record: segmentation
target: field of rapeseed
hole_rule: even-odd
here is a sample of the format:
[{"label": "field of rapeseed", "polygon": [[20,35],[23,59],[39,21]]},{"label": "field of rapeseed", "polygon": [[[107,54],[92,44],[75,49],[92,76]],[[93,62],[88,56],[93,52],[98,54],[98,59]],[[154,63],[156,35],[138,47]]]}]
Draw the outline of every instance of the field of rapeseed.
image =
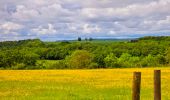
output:
[{"label": "field of rapeseed", "polygon": [[[127,69],[105,69],[83,70],[0,70],[0,100],[37,100],[41,99],[54,100],[131,100],[131,93],[133,72],[136,71],[140,71],[142,72],[141,95],[141,100],[153,100],[153,72],[154,68],[136,69],[135,68],[131,69]],[[162,78],[162,100],[170,100],[170,92],[169,94],[170,88],[170,68],[161,68],[162,75],[161,80]]]}]

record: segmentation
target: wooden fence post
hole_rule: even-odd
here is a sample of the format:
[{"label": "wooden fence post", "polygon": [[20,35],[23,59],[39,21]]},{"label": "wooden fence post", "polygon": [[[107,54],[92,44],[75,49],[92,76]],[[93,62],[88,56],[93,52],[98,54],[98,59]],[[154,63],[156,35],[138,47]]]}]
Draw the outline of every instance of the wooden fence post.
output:
[{"label": "wooden fence post", "polygon": [[133,80],[132,93],[132,100],[140,100],[140,93],[141,79],[141,72],[134,72],[133,75]]},{"label": "wooden fence post", "polygon": [[161,100],[161,71],[159,70],[154,70],[154,100]]}]

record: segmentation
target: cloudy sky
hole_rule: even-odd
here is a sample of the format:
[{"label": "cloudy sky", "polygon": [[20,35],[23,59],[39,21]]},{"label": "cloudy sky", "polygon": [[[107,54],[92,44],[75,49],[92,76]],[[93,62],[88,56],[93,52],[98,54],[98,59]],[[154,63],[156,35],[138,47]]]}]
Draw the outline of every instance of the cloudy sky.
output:
[{"label": "cloudy sky", "polygon": [[118,38],[123,37],[123,38],[130,37],[139,37],[149,35],[170,35],[170,0],[0,0],[0,41],[9,40],[14,40],[32,38],[39,38],[46,41],[55,40],[71,39],[75,39],[80,36],[83,37],[95,37],[93,38],[102,37]]}]

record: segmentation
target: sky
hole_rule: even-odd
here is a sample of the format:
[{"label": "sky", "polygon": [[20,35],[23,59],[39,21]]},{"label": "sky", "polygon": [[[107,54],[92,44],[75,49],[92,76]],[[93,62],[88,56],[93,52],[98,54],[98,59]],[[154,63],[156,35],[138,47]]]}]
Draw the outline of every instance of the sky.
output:
[{"label": "sky", "polygon": [[0,0],[0,41],[17,40],[39,38],[45,41],[50,41],[71,39],[75,39],[78,37],[86,38],[84,37],[101,38],[122,38],[137,37],[148,36],[152,35],[157,36],[163,35],[164,36],[170,36],[170,0]]}]

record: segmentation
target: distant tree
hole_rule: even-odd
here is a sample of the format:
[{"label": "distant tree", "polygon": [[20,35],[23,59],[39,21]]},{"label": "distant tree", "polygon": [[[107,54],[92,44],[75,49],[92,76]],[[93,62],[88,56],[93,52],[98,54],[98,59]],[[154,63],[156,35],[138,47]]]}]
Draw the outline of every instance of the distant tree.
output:
[{"label": "distant tree", "polygon": [[140,41],[135,39],[134,40],[130,40],[131,43],[134,43]]},{"label": "distant tree", "polygon": [[121,67],[129,67],[130,65],[129,59],[132,57],[131,55],[127,53],[124,53],[119,57],[118,62]]},{"label": "distant tree", "polygon": [[110,67],[119,67],[118,62],[118,58],[112,53],[108,55],[107,55],[105,59],[104,60],[105,64],[107,68]]},{"label": "distant tree", "polygon": [[131,56],[129,60],[127,61],[130,63],[129,67],[141,67],[140,58],[141,57],[135,56]]},{"label": "distant tree", "polygon": [[64,69],[68,68],[65,62],[65,60],[57,60],[55,63],[49,66],[49,69]]},{"label": "distant tree", "polygon": [[149,54],[149,55],[143,58],[141,63],[143,67],[154,67],[158,65],[159,63],[156,58],[157,57],[152,56],[154,55]]},{"label": "distant tree", "polygon": [[[170,37],[166,36],[168,37],[147,37],[141,38],[136,42],[133,43],[129,42],[116,42],[112,43],[111,41],[106,42],[102,42],[102,41],[97,43],[91,42],[72,42],[68,41],[48,42],[44,42],[38,39],[33,39],[16,41],[12,41],[0,42],[0,66],[2,69],[9,68],[15,69],[34,68],[70,68],[96,68],[119,67],[141,67],[141,66],[145,67],[154,66],[152,67],[159,66],[164,66],[169,64],[170,66]],[[61,61],[57,62],[50,67],[46,67],[47,64],[44,64],[40,63],[40,67],[35,66],[35,62],[37,65],[37,60],[40,61],[37,59],[46,60],[59,60]],[[93,39],[88,37],[89,38],[85,38],[85,40],[90,41]],[[77,41],[82,41],[82,39],[80,36]]]},{"label": "distant tree", "polygon": [[166,57],[165,55],[166,61],[169,65],[170,63],[170,48],[168,48],[168,50],[166,52]]},{"label": "distant tree", "polygon": [[105,46],[103,45],[101,46],[97,46],[94,50],[93,52],[94,56],[94,61],[98,63],[98,67],[101,68],[106,68],[106,66],[104,60],[105,59],[107,55],[111,53],[111,50]]},{"label": "distant tree", "polygon": [[2,51],[0,54],[0,67],[9,68],[16,67],[16,69],[21,68],[22,66],[22,68],[26,66],[34,66],[36,62],[39,58],[39,55],[36,54],[32,52],[25,49],[14,49],[10,50]]},{"label": "distant tree", "polygon": [[35,65],[37,60],[39,59],[39,55],[36,54],[31,52],[27,52],[24,56],[23,54],[23,61],[22,62],[27,65],[32,66],[34,66]]},{"label": "distant tree", "polygon": [[157,56],[156,54],[156,59],[159,64],[162,65],[167,64],[166,57],[163,55],[158,54]]},{"label": "distant tree", "polygon": [[78,37],[78,41],[81,41],[81,37]]},{"label": "distant tree", "polygon": [[87,37],[86,39],[85,37],[85,41],[88,41]]},{"label": "distant tree", "polygon": [[94,39],[90,37],[89,40],[90,41],[92,41]]},{"label": "distant tree", "polygon": [[67,58],[68,66],[70,66],[70,68],[79,68],[77,69],[88,68],[89,67],[93,60],[93,58],[92,54],[85,50],[76,50],[76,51],[72,53],[72,55]]}]

